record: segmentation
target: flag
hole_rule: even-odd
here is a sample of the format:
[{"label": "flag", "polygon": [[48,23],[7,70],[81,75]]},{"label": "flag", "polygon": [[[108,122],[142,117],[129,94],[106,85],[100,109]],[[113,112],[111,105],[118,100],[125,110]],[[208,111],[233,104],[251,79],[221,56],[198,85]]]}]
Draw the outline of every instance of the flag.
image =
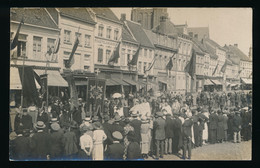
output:
[{"label": "flag", "polygon": [[55,54],[58,53],[60,45],[60,39],[59,37],[56,41],[53,53]]},{"label": "flag", "polygon": [[73,110],[74,108],[78,108],[78,98],[77,89],[76,87],[74,78],[72,73],[65,74],[66,76],[66,78],[69,86],[70,96],[71,103],[70,106],[70,110]]},{"label": "flag", "polygon": [[151,70],[152,66],[153,67],[156,60],[156,58],[155,56],[151,64],[148,68],[144,70],[144,73],[146,73],[146,72]]},{"label": "flag", "polygon": [[166,67],[166,69],[171,70],[173,66],[173,62],[172,59],[174,55],[170,58],[170,59]]},{"label": "flag", "polygon": [[18,45],[18,41],[20,30],[23,23],[24,25],[23,17],[19,25],[15,36],[12,42],[11,41],[10,49],[12,50]]},{"label": "flag", "polygon": [[112,62],[116,62],[120,56],[119,49],[120,51],[120,43],[122,42],[119,42],[116,48],[113,52],[113,53],[108,62],[108,64],[111,64]]},{"label": "flag", "polygon": [[74,54],[78,46],[79,42],[78,37],[77,37],[75,42],[71,53],[68,61],[66,65],[66,68],[70,68],[74,63]]},{"label": "flag", "polygon": [[221,72],[224,73],[225,73],[227,65],[227,61],[226,60],[223,66],[222,65]]},{"label": "flag", "polygon": [[244,69],[244,68],[240,70],[239,70],[237,75],[236,78],[239,76]]},{"label": "flag", "polygon": [[51,46],[47,52],[48,55],[51,55],[52,53],[52,49]]},{"label": "flag", "polygon": [[216,73],[219,63],[218,63],[215,68],[212,74],[212,76]]},{"label": "flag", "polygon": [[131,65],[137,65],[138,58],[140,49],[140,43],[136,52],[133,56],[132,60],[127,64]]},{"label": "flag", "polygon": [[196,55],[194,49],[192,49],[192,56],[190,62],[186,65],[185,70],[190,75],[193,80],[194,78],[196,67]]}]

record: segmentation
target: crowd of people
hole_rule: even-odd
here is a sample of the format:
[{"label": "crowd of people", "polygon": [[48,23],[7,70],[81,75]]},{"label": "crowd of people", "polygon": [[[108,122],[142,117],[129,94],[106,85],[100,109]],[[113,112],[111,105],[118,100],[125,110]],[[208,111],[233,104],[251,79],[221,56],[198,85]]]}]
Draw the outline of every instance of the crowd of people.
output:
[{"label": "crowd of people", "polygon": [[49,108],[45,108],[44,101],[42,107],[37,107],[33,104],[27,108],[18,108],[14,123],[14,129],[15,135],[10,140],[10,158],[14,160],[146,160],[149,156],[157,160],[162,158],[166,155],[176,155],[183,159],[191,159],[192,155],[191,150],[207,144],[224,143],[228,142],[239,143],[242,141],[247,141],[251,139],[252,120],[252,92],[246,93],[239,91],[226,93],[210,93],[204,92],[198,93],[194,104],[193,94],[182,95],[174,93],[163,93],[159,96],[155,97],[147,95],[131,95],[114,98],[105,99],[104,108],[102,113],[91,113],[85,109],[85,104],[80,97],[78,101],[80,107],[71,109],[70,100],[66,101],[62,101],[58,99],[53,99]]}]

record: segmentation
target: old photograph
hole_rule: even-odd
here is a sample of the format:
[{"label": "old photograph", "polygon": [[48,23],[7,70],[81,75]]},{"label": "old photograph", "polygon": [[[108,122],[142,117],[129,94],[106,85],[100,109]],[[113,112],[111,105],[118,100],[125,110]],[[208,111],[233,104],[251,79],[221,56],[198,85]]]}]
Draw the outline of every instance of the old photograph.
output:
[{"label": "old photograph", "polygon": [[252,85],[253,71],[252,8],[200,8],[150,7],[107,8],[81,7],[58,8],[54,7],[12,7],[10,11],[10,77],[9,100],[9,161],[148,161],[231,160],[252,160]]}]

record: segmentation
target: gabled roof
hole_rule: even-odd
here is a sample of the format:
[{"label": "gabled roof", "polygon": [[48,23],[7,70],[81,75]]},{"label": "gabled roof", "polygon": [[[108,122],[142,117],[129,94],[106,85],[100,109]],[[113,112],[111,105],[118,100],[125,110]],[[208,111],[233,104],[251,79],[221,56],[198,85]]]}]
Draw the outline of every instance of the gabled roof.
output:
[{"label": "gabled roof", "polygon": [[152,30],[152,31],[163,34],[171,35],[175,35],[179,33],[183,33],[179,31],[181,30],[177,28],[176,28],[174,24],[168,19],[165,20],[166,24],[165,28],[166,28],[165,32],[162,31],[160,24],[156,26],[155,25],[153,29]]},{"label": "gabled roof", "polygon": [[198,34],[198,39],[200,40],[205,37],[203,36],[206,35],[204,36],[209,37],[209,27],[188,27],[187,29],[188,33],[191,32],[193,32],[193,36],[194,34]]},{"label": "gabled roof", "polygon": [[126,26],[124,25],[122,29],[122,40],[124,40],[129,42],[138,43],[127,30]]},{"label": "gabled roof", "polygon": [[22,19],[23,17],[25,25],[26,23],[28,24],[40,26],[50,28],[58,29],[58,27],[45,10],[44,8],[11,8],[10,11],[10,20],[20,22]]},{"label": "gabled roof", "polygon": [[86,22],[90,24],[96,24],[96,23],[91,17],[89,13],[86,8],[56,8],[60,11],[60,15],[61,15],[74,18],[75,19],[77,19],[81,21]]},{"label": "gabled roof", "polygon": [[229,49],[228,50],[236,56],[239,57],[240,60],[245,61],[250,61],[249,57],[241,51],[238,47],[230,45],[225,47]]},{"label": "gabled roof", "polygon": [[203,52],[207,52],[207,48],[202,44],[202,42],[195,38],[192,38],[192,41],[194,44],[195,45]]},{"label": "gabled roof", "polygon": [[147,36],[144,30],[139,23],[138,23],[131,21],[126,21],[126,23],[131,32],[136,40],[143,46],[147,47],[154,48],[154,46],[150,40]]},{"label": "gabled roof", "polygon": [[213,45],[212,40],[209,40],[209,38],[204,38],[202,43],[203,45],[206,49],[207,53],[209,53],[211,58],[216,59],[219,57],[216,55],[216,47],[215,42]]},{"label": "gabled roof", "polygon": [[122,24],[115,14],[114,14],[110,8],[91,8],[94,13],[95,13],[97,17],[100,17],[108,19],[119,23]]},{"label": "gabled roof", "polygon": [[196,43],[194,43],[192,48],[193,48],[196,53],[202,55],[204,55],[204,53]]}]

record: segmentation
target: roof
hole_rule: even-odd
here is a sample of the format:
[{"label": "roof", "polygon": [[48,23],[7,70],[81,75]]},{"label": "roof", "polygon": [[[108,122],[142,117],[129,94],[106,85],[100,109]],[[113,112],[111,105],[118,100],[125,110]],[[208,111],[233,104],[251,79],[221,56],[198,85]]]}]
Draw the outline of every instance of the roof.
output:
[{"label": "roof", "polygon": [[127,30],[126,26],[124,25],[122,29],[122,40],[129,41],[129,42],[138,43]]},{"label": "roof", "polygon": [[229,49],[228,50],[236,56],[239,57],[240,60],[245,61],[251,61],[249,57],[241,51],[238,47],[231,45],[225,47]]},{"label": "roof", "polygon": [[195,51],[197,54],[204,55],[203,51],[202,51],[196,43],[194,43],[194,45],[192,47]]},{"label": "roof", "polygon": [[147,47],[154,48],[154,46],[146,34],[144,30],[139,23],[134,22],[130,21],[126,21],[127,25],[135,38],[140,44],[141,45]]},{"label": "roof", "polygon": [[57,8],[60,12],[61,15],[69,17],[73,17],[74,19],[78,19],[82,21],[86,22],[90,24],[96,24],[96,23],[92,18],[86,8]]},{"label": "roof", "polygon": [[209,37],[209,27],[188,27],[187,29],[188,33],[191,32],[193,32],[193,34],[198,34],[198,38],[200,41],[203,37],[204,39],[204,36]]},{"label": "roof", "polygon": [[24,23],[27,24],[35,25],[44,27],[58,29],[58,27],[48,14],[44,8],[11,8],[10,11],[10,20],[19,22],[23,19],[22,18],[24,19]]},{"label": "roof", "polygon": [[152,29],[152,31],[163,34],[171,35],[175,35],[179,33],[183,33],[179,30],[181,29],[176,28],[174,24],[168,19],[166,19],[166,24],[165,28],[166,28],[165,32],[162,31],[160,24],[156,26]]},{"label": "roof", "polygon": [[122,24],[115,14],[114,14],[110,8],[91,8],[92,10],[96,15],[97,16],[111,20],[119,23]]},{"label": "roof", "polygon": [[202,44],[206,50],[207,53],[209,53],[211,58],[216,59],[219,57],[216,55],[216,49],[215,48],[216,46],[211,44],[208,38],[204,38],[202,42]]},{"label": "roof", "polygon": [[46,8],[46,9],[49,13],[53,19],[56,23],[57,25],[58,23],[58,17],[59,15],[56,9],[54,8]]}]

